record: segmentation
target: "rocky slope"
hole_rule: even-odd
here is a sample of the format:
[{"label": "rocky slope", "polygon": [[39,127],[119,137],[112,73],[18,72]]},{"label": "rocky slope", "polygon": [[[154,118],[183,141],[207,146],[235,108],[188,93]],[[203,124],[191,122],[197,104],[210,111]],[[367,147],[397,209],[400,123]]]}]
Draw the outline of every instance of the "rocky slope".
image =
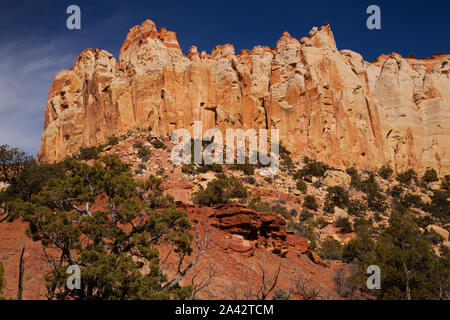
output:
[{"label": "rocky slope", "polygon": [[259,46],[236,55],[233,44],[217,45],[210,54],[197,52],[197,48],[193,45],[187,55],[183,56],[175,33],[162,28],[158,30],[152,21],[146,20],[143,24],[130,29],[120,51],[119,62],[107,51],[88,49],[81,53],[73,67],[58,73],[50,89],[45,116],[45,128],[38,157],[41,162],[57,161],[85,146],[97,145],[106,141],[108,137],[122,134],[131,129],[152,127],[157,134],[168,135],[176,128],[192,129],[193,120],[201,120],[204,130],[213,127],[224,128],[279,128],[283,144],[292,152],[318,159],[338,168],[354,166],[373,170],[388,162],[399,172],[411,167],[422,173],[428,166],[436,169],[439,175],[450,174],[450,55],[435,56],[425,60],[405,59],[396,53],[379,57],[375,63],[368,63],[356,52],[337,49],[330,26],[314,27],[307,37],[297,40],[285,32],[274,47]]}]

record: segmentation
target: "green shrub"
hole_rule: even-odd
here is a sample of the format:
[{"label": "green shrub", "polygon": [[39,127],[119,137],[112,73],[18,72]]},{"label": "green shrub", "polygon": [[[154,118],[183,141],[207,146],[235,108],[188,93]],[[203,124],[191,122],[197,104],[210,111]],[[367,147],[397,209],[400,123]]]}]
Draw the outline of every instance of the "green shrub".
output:
[{"label": "green shrub", "polygon": [[316,219],[315,225],[320,229],[324,228],[329,225],[329,223],[324,217],[320,217]]},{"label": "green shrub", "polygon": [[423,202],[420,196],[416,194],[407,193],[403,198],[402,204],[406,207],[411,207],[413,204],[416,208],[420,208],[423,206]]},{"label": "green shrub", "polygon": [[318,252],[319,256],[324,259],[329,260],[341,260],[342,258],[342,251],[343,247],[340,242],[335,239],[331,237],[327,237],[327,239],[322,243],[322,247]]},{"label": "green shrub", "polygon": [[149,148],[145,146],[140,146],[142,147],[138,148],[138,156],[141,160],[144,159],[150,155],[150,153],[151,153]]},{"label": "green shrub", "polygon": [[335,206],[333,202],[328,199],[326,199],[323,205],[323,211],[326,213],[331,214],[335,212]]},{"label": "green shrub", "polygon": [[316,210],[318,209],[318,205],[314,196],[310,195],[306,195],[304,199],[303,206],[311,210],[317,211]]},{"label": "green shrub", "polygon": [[402,183],[409,183],[416,182],[417,180],[417,176],[416,172],[412,169],[410,169],[397,175],[397,181],[401,182]]},{"label": "green shrub", "polygon": [[254,173],[255,169],[255,165],[250,164],[246,162],[247,163],[241,164],[234,164],[229,167],[232,170],[238,170],[242,171],[245,175],[250,176],[252,176]]},{"label": "green shrub", "polygon": [[89,160],[93,159],[95,160],[99,159],[99,154],[103,151],[103,147],[101,144],[100,146],[96,146],[84,148],[80,148],[79,153],[76,158],[80,160]]},{"label": "green shrub", "polygon": [[135,149],[139,149],[143,147],[143,143],[140,141],[136,141],[133,145],[132,147]]},{"label": "green shrub", "polygon": [[442,179],[441,184],[441,188],[445,190],[450,190],[450,175],[447,175]]},{"label": "green shrub", "polygon": [[400,185],[396,185],[391,188],[390,187],[389,193],[391,196],[395,198],[396,197],[398,198],[402,196],[404,190],[402,186]]},{"label": "green shrub", "polygon": [[327,194],[326,199],[331,202],[336,206],[342,209],[344,209],[349,206],[350,201],[349,198],[348,193],[343,187],[339,186],[331,186],[327,188]]},{"label": "green shrub", "polygon": [[262,212],[272,212],[272,208],[269,203],[263,202],[261,201],[260,197],[255,197],[257,198],[254,198],[249,202],[248,207],[255,210],[255,211]]},{"label": "green shrub", "polygon": [[428,168],[424,174],[422,178],[422,180],[426,183],[434,182],[439,180],[437,174],[437,172],[432,168]]},{"label": "green shrub", "polygon": [[108,140],[107,144],[113,146],[117,145],[119,142],[119,138],[115,136],[112,136],[108,138]]},{"label": "green shrub", "polygon": [[247,198],[248,192],[239,180],[234,177],[228,177],[223,174],[219,174],[216,179],[209,182],[206,189],[198,191],[194,199],[194,203],[203,205],[210,206],[229,203],[231,199],[236,198],[243,199]]},{"label": "green shrub", "polygon": [[166,149],[166,146],[162,141],[155,137],[153,137],[149,142],[151,143],[154,148],[159,149]]},{"label": "green shrub", "polygon": [[349,202],[348,209],[348,213],[353,216],[360,216],[364,214],[367,209],[367,208],[363,202],[357,199],[353,200],[350,200]]},{"label": "green shrub", "polygon": [[337,220],[335,225],[337,226],[335,227],[341,228],[341,232],[344,233],[349,233],[353,231],[352,225],[348,218],[341,218]]},{"label": "green shrub", "polygon": [[304,167],[296,172],[294,175],[295,180],[296,179],[303,179],[310,182],[312,177],[324,177],[326,171],[331,168],[330,167],[322,162],[311,159],[307,157],[306,156],[303,160],[304,164]]},{"label": "green shrub", "polygon": [[361,183],[361,177],[356,168],[355,167],[351,167],[346,170],[347,174],[351,177],[351,181],[350,185],[358,190],[360,189]]},{"label": "green shrub", "polygon": [[307,185],[303,180],[299,180],[298,182],[297,180],[296,186],[297,190],[298,190],[305,194],[307,193]]},{"label": "green shrub", "polygon": [[314,214],[306,209],[303,209],[300,214],[300,221],[305,221],[309,219],[314,217]]},{"label": "green shrub", "polygon": [[222,164],[212,163],[214,164],[204,164],[200,165],[196,168],[196,172],[199,173],[213,172],[217,173],[221,173],[223,172],[223,168]]},{"label": "green shrub", "polygon": [[379,176],[386,180],[389,179],[392,175],[394,171],[393,170],[389,165],[383,165],[379,170],[378,172]]},{"label": "green shrub", "polygon": [[360,231],[362,232],[357,232],[357,237],[349,241],[343,248],[343,254],[342,252],[343,261],[348,263],[356,259],[360,261],[364,261],[366,254],[370,253],[375,247],[375,243],[369,233],[365,231]]}]

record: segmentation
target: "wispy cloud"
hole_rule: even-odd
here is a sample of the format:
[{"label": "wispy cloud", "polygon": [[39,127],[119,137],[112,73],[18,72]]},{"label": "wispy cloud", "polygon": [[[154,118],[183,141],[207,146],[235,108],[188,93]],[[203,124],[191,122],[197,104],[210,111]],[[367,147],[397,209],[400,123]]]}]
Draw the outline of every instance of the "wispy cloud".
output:
[{"label": "wispy cloud", "polygon": [[50,41],[44,41],[34,38],[6,43],[0,44],[0,144],[8,144],[22,149],[31,154],[36,154],[40,145],[40,139],[43,129],[45,106],[49,88],[55,75],[59,70],[72,67],[78,52],[68,52],[65,42],[61,38]]}]

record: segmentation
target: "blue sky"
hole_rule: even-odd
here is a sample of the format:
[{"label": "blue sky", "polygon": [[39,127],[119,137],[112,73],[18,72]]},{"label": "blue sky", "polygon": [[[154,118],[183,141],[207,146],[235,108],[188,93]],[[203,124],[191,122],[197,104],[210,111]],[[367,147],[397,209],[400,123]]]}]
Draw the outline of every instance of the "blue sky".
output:
[{"label": "blue sky", "polygon": [[[237,52],[243,49],[250,49],[256,45],[267,45],[273,47],[283,32],[287,31],[296,38],[304,37],[313,26],[320,26],[326,22],[330,23],[339,49],[350,49],[360,53],[369,61],[383,53],[397,52],[404,55],[413,52],[419,57],[439,52],[450,53],[450,20],[448,16],[450,1],[355,1],[343,0],[297,1],[236,1],[232,0],[184,1],[151,0],[139,1],[98,0],[85,1],[43,0],[39,1],[3,0],[0,15],[0,143],[19,147],[31,154],[36,154],[39,148],[48,91],[53,78],[58,71],[72,66],[78,54],[86,48],[97,48],[106,49],[117,57],[122,43],[129,29],[147,19],[153,20],[159,26],[177,32],[179,43],[185,53],[192,44],[209,53],[216,44],[233,43]],[[66,8],[73,3],[79,5],[82,12],[81,30],[71,31],[66,28]],[[381,30],[367,30],[366,25],[366,7],[376,3],[381,9]]]}]

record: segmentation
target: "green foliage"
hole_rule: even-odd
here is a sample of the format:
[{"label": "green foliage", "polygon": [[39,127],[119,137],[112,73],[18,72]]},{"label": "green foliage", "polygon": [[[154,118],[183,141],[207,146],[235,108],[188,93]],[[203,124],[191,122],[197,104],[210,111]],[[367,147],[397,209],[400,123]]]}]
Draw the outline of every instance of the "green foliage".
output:
[{"label": "green foliage", "polygon": [[318,205],[314,196],[310,195],[306,195],[304,199],[303,206],[308,209],[316,211],[318,209]]},{"label": "green foliage", "polygon": [[269,203],[261,201],[260,197],[255,197],[257,198],[254,198],[249,202],[248,207],[255,210],[255,211],[262,212],[271,212],[272,210],[272,208]]},{"label": "green foliage", "polygon": [[365,230],[358,229],[356,238],[349,241],[344,247],[342,256],[344,261],[348,263],[356,259],[358,261],[364,261],[367,254],[374,250],[375,246],[375,243],[369,233]]},{"label": "green foliage", "polygon": [[349,198],[348,193],[343,187],[339,186],[331,186],[327,188],[327,192],[326,199],[332,203],[336,206],[342,209],[344,209],[349,206],[350,202]]},{"label": "green foliage", "polygon": [[233,198],[243,199],[247,198],[248,193],[241,181],[234,177],[228,177],[223,174],[219,174],[215,180],[209,182],[206,189],[198,191],[198,192],[194,198],[194,203],[208,206],[212,206],[216,205],[229,203]]},{"label": "green foliage", "polygon": [[408,58],[415,59],[416,57],[415,53],[410,53],[405,57]]},{"label": "green foliage", "polygon": [[417,182],[418,178],[417,177],[417,173],[412,169],[408,169],[408,170],[397,175],[397,181],[401,182],[402,183],[409,184],[413,182]]},{"label": "green foliage", "polygon": [[306,156],[303,160],[304,164],[304,167],[296,172],[294,175],[295,180],[296,179],[303,179],[310,182],[312,177],[324,177],[326,171],[331,168],[330,167],[322,162],[311,159],[307,157]]},{"label": "green foliage", "polygon": [[307,185],[303,180],[299,180],[298,182],[297,180],[296,186],[297,190],[301,191],[304,194],[308,193],[307,192]]},{"label": "green foliage", "polygon": [[[98,160],[91,166],[74,159],[67,160],[64,164],[63,174],[54,176],[43,183],[30,198],[18,199],[12,204],[11,209],[19,213],[28,225],[27,233],[34,241],[40,241],[45,248],[52,248],[58,259],[50,273],[46,277],[49,298],[90,300],[99,299],[175,299],[189,297],[192,287],[181,287],[177,279],[170,279],[160,270],[159,253],[155,245],[161,243],[166,243],[174,247],[174,252],[184,258],[192,253],[191,242],[194,236],[189,232],[191,227],[187,214],[176,209],[171,197],[162,195],[161,180],[151,176],[146,182],[136,183],[133,179],[129,166],[112,156],[105,156]],[[66,270],[69,265],[78,265],[81,269],[81,290],[68,290],[65,284],[67,277]],[[92,210],[95,199],[102,194],[105,206]]]},{"label": "green foliage", "polygon": [[150,140],[149,141],[155,149],[165,149],[167,148],[165,144],[160,140],[156,137],[152,137],[148,139]]},{"label": "green foliage", "polygon": [[444,190],[448,190],[446,191],[450,190],[450,175],[447,175],[442,179],[441,184],[441,188]]},{"label": "green foliage", "polygon": [[119,138],[116,136],[112,136],[108,138],[108,140],[107,144],[113,146],[117,145],[119,142]]},{"label": "green foliage", "polygon": [[348,213],[353,216],[363,216],[367,209],[366,205],[361,201],[357,199],[353,199],[349,201],[348,209]]},{"label": "green foliage", "polygon": [[431,205],[430,210],[433,216],[441,220],[446,223],[450,222],[450,201],[448,200],[450,197],[450,191],[435,190],[431,198]]},{"label": "green foliage", "polygon": [[350,185],[358,190],[360,189],[361,183],[361,177],[358,171],[355,167],[351,167],[346,170],[346,173],[351,177],[351,181]]},{"label": "green foliage", "polygon": [[384,165],[379,169],[378,174],[381,177],[386,180],[390,178],[394,172],[392,168],[390,166],[386,164],[387,165]]},{"label": "green foliage", "polygon": [[353,231],[352,225],[348,218],[341,218],[337,220],[335,224],[337,226],[335,227],[341,228],[341,232],[344,233],[349,233]]},{"label": "green foliage", "polygon": [[148,162],[148,157],[149,157],[151,152],[149,148],[145,146],[142,146],[138,148],[138,156],[142,161],[147,160]]},{"label": "green foliage", "polygon": [[319,229],[322,229],[329,225],[329,223],[324,217],[320,217],[316,219],[315,224]]},{"label": "green foliage", "polygon": [[423,181],[426,183],[434,182],[439,180],[437,174],[436,170],[432,168],[428,168],[424,174],[422,178],[422,182]]},{"label": "green foliage", "polygon": [[104,151],[103,150],[104,146],[102,145],[98,145],[100,146],[95,146],[83,148],[80,148],[80,149],[76,157],[79,160],[95,160],[99,159],[99,154]]},{"label": "green foliage", "polygon": [[300,221],[305,221],[314,217],[314,214],[311,212],[305,209],[303,209],[300,214]]},{"label": "green foliage", "polygon": [[[381,289],[369,292],[381,299],[444,299],[448,297],[450,285],[449,270],[449,261],[448,249],[441,247],[441,257],[437,256],[432,249],[430,240],[421,232],[412,215],[407,212],[403,213],[393,212],[390,219],[389,227],[384,230],[375,245],[368,234],[359,233],[357,239],[350,241],[344,250],[344,260],[349,261],[355,258],[359,261],[360,275],[364,275],[368,265],[378,265],[381,270]],[[361,277],[361,290],[367,290],[364,285],[365,279]]]},{"label": "green foliage", "polygon": [[395,198],[395,197],[400,198],[402,195],[404,191],[403,187],[399,184],[392,187],[389,191],[390,195]]},{"label": "green foliage", "polygon": [[342,258],[342,250],[343,248],[340,242],[331,237],[327,237],[323,243],[322,242],[322,247],[318,252],[319,256],[324,259],[331,260],[341,260]]},{"label": "green foliage", "polygon": [[213,172],[218,173],[222,173],[223,171],[223,166],[220,164],[212,163],[214,164],[202,164],[197,166],[196,168],[196,172],[199,173]]}]

